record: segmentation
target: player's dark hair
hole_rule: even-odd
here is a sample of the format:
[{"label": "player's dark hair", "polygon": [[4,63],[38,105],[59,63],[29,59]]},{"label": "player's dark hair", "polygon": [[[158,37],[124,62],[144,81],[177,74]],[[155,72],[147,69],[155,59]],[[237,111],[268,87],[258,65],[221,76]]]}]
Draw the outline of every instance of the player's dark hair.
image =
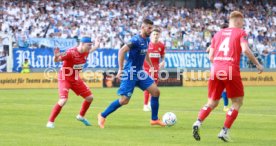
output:
[{"label": "player's dark hair", "polygon": [[148,24],[153,25],[153,21],[149,19],[144,19],[143,22],[143,24]]}]

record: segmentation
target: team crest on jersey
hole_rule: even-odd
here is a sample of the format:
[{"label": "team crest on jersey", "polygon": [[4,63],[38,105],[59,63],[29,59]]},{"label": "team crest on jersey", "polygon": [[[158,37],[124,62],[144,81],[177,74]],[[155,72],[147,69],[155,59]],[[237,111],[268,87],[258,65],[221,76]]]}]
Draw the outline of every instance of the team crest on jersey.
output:
[{"label": "team crest on jersey", "polygon": [[158,48],[159,51],[161,51],[161,48]]},{"label": "team crest on jersey", "polygon": [[145,55],[147,53],[147,49],[143,49],[140,51],[140,55]]},{"label": "team crest on jersey", "polygon": [[83,68],[84,64],[75,64],[73,67],[73,69],[81,70]]}]

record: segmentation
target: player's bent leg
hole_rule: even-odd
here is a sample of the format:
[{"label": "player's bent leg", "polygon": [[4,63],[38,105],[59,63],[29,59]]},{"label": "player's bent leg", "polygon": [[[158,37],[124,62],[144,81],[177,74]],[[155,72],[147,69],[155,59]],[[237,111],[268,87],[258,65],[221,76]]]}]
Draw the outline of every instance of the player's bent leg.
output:
[{"label": "player's bent leg", "polygon": [[151,84],[146,90],[152,95],[150,96],[159,97],[160,95],[160,91],[155,83]]},{"label": "player's bent leg", "polygon": [[91,123],[85,118],[84,117],[91,104],[93,100],[93,96],[90,94],[89,96],[85,97],[83,102],[82,104],[82,108],[81,106],[80,112],[76,117],[76,119],[80,121],[86,126],[91,126]]},{"label": "player's bent leg", "polygon": [[64,99],[59,99],[58,104],[62,107],[66,104],[68,99],[66,98],[62,98]]},{"label": "player's bent leg", "polygon": [[198,118],[194,123],[192,127],[192,134],[195,140],[200,141],[201,138],[200,137],[199,130],[201,126],[203,121],[204,121],[206,117],[207,118],[211,111],[218,106],[219,102],[219,100],[215,100],[211,98],[209,98],[207,103],[200,111],[198,115]]},{"label": "player's bent leg", "polygon": [[236,97],[238,98],[231,98],[232,104],[231,108],[235,109],[235,110],[239,111],[239,110],[243,104],[243,99],[245,98],[241,97]]},{"label": "player's bent leg", "polygon": [[127,105],[129,102],[130,98],[125,96],[122,96],[119,100],[120,105]]},{"label": "player's bent leg", "polygon": [[105,120],[106,122],[106,117],[110,114],[115,111],[123,105],[125,105],[129,103],[130,97],[127,97],[123,95],[121,98],[114,101],[106,108],[104,112],[98,114],[98,125],[100,128],[104,128]]},{"label": "player's bent leg", "polygon": [[226,118],[224,123],[224,127],[223,127],[218,135],[218,139],[219,138],[225,142],[227,142],[231,141],[231,139],[229,135],[229,130],[234,122],[238,115],[238,112],[243,103],[243,97],[239,97],[235,98],[231,98],[232,102],[232,106],[229,110],[226,115]]},{"label": "player's bent leg", "polygon": [[56,118],[60,112],[62,108],[66,103],[67,102],[67,98],[61,98],[63,99],[59,99],[59,100],[55,106],[53,108],[51,112],[51,114],[48,121],[46,125],[47,128],[54,128],[55,126],[54,127],[54,122]]}]

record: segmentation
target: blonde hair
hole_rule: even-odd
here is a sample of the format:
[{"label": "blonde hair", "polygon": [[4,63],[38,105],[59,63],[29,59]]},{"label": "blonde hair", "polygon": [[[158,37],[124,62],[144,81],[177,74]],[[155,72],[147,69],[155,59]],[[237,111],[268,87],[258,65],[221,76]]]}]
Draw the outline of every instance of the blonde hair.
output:
[{"label": "blonde hair", "polygon": [[242,18],[243,20],[244,17],[242,13],[238,11],[234,11],[230,13],[230,17],[228,18],[232,19],[237,18]]}]

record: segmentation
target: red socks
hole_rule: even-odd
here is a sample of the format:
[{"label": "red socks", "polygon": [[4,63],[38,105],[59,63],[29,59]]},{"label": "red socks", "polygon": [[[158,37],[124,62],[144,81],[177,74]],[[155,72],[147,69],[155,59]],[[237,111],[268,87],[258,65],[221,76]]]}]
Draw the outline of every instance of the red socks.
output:
[{"label": "red socks", "polygon": [[144,105],[148,105],[149,97],[149,92],[148,91],[144,91]]},{"label": "red socks", "polygon": [[224,123],[224,127],[230,129],[233,123],[238,115],[238,111],[232,108],[227,112],[226,117],[226,119]]},{"label": "red socks", "polygon": [[90,106],[91,102],[89,102],[85,100],[84,100],[79,114],[80,116],[84,117],[85,113],[86,113]]},{"label": "red socks", "polygon": [[199,119],[202,123],[204,120],[209,114],[212,110],[210,107],[206,106],[204,106],[200,111],[198,115],[198,121]]},{"label": "red socks", "polygon": [[57,116],[60,112],[62,108],[62,106],[61,106],[57,103],[52,110],[51,115],[50,114],[49,120],[50,122],[54,122]]}]

